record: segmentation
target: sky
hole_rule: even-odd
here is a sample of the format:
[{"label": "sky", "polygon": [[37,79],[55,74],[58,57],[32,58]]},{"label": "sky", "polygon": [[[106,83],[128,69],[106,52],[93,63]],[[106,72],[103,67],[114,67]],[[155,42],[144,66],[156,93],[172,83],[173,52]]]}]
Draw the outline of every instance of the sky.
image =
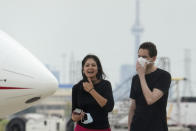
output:
[{"label": "sky", "polygon": [[[113,86],[119,83],[120,67],[124,64],[133,64],[135,52],[134,37],[131,30],[135,20],[135,0],[19,0],[15,1],[7,0],[0,0],[0,29],[4,31],[14,38],[45,64],[47,64],[59,70],[62,70],[63,55],[66,55],[65,59],[66,63],[69,63],[71,55],[72,54],[76,60],[82,60],[86,54],[91,53],[96,54],[100,59],[108,80],[110,80]],[[184,50],[189,49],[191,64],[189,69],[191,70],[191,79],[193,89],[196,85],[196,58],[195,60],[196,54],[196,41],[195,37],[196,31],[196,0],[140,0],[141,4],[140,16],[141,24],[144,29],[144,31],[141,36],[141,42],[148,41],[152,41],[157,45],[158,53],[158,57],[169,57],[171,66],[171,71],[172,77],[183,77],[185,74],[184,63]],[[69,81],[67,77],[65,81]],[[70,70],[66,68],[67,72]]]}]

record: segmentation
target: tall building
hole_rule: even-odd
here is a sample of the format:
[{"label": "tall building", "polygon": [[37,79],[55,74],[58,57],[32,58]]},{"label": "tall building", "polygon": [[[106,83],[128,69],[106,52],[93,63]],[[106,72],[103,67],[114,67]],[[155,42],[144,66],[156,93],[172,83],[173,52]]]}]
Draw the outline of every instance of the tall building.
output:
[{"label": "tall building", "polygon": [[58,82],[60,81],[60,72],[56,69],[50,66],[51,65],[46,65],[46,66],[50,72],[54,75]]},{"label": "tall building", "polygon": [[114,97],[115,101],[122,100],[124,100],[129,99],[130,89],[131,87],[132,77],[135,73],[135,67],[134,65],[130,65],[126,64],[121,66],[120,75],[120,81],[116,88],[114,90]]},{"label": "tall building", "polygon": [[135,72],[136,70],[134,65],[125,64],[121,66],[120,69],[120,83],[129,78],[131,77],[129,76],[133,76],[131,75],[135,74]]},{"label": "tall building", "polygon": [[[135,1],[136,3],[135,2],[136,6],[135,14],[136,12],[135,17],[135,21],[133,26],[131,30],[135,38],[135,51],[134,58],[135,56],[134,61],[135,59],[134,63],[136,61],[137,57],[137,51],[139,47],[140,43],[141,39],[140,41],[141,37],[141,33],[142,34],[144,29],[143,28],[140,21],[140,0],[137,0]],[[136,65],[136,63],[133,64]]]},{"label": "tall building", "polygon": [[[135,38],[135,45],[134,64],[132,65],[123,65],[121,68],[120,83],[116,88],[114,91],[114,96],[116,101],[117,100],[128,99],[129,97],[130,90],[131,84],[131,79],[133,75],[134,75],[136,71],[135,72],[135,67],[136,63],[135,62],[138,56],[137,55],[137,51],[139,47],[140,43],[141,35],[142,34],[144,29],[143,28],[141,25],[140,18],[140,0],[135,0],[136,9],[135,12],[135,21],[133,26],[132,27],[131,31],[133,34]],[[122,97],[119,96],[121,95]]]},{"label": "tall building", "polygon": [[69,82],[71,83],[75,83],[79,81],[79,79],[80,81],[82,77],[81,74],[81,61],[75,60],[74,55],[72,54],[70,59],[69,72]]}]

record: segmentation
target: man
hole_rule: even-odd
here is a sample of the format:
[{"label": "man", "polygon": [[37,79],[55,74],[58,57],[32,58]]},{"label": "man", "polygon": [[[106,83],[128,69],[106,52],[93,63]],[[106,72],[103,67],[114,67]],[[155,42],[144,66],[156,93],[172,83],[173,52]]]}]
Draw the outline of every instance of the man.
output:
[{"label": "man", "polygon": [[166,109],[168,96],[168,92],[170,85],[171,81],[171,77],[170,73],[158,68],[154,65],[155,59],[156,61],[157,51],[156,46],[151,42],[144,42],[144,43],[140,45],[138,52],[138,57],[139,59],[136,64],[136,69],[137,73],[132,79],[131,92],[130,94],[131,104],[129,112],[128,121],[128,130],[131,131],[168,131],[166,116]]}]

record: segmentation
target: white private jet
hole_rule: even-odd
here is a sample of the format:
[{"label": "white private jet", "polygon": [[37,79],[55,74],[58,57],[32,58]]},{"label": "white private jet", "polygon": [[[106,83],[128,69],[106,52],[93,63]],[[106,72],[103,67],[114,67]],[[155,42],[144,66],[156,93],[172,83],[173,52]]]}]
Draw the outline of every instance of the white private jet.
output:
[{"label": "white private jet", "polygon": [[48,71],[44,65],[27,50],[19,44],[19,43],[9,36],[4,32],[0,31],[0,118],[2,118],[9,115],[27,108],[31,106],[39,101],[44,98],[53,94],[56,90],[58,86],[58,83],[54,76]]}]

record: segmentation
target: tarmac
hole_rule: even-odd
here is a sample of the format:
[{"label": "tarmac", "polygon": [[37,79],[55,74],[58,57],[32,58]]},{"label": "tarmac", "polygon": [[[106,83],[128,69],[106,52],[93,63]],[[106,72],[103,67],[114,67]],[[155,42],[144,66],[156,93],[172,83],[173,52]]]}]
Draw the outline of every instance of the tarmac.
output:
[{"label": "tarmac", "polygon": [[112,128],[111,131],[128,131],[128,129],[120,129]]}]

